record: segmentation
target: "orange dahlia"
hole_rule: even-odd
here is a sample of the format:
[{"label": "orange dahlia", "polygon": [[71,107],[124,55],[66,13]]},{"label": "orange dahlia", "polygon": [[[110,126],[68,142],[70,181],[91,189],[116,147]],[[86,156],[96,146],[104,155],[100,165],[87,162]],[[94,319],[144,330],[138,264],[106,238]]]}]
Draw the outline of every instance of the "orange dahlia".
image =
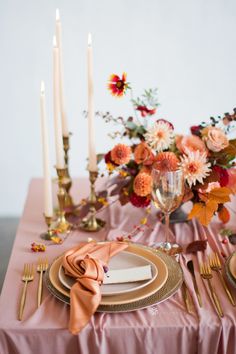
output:
[{"label": "orange dahlia", "polygon": [[109,79],[108,86],[108,88],[110,92],[113,96],[120,97],[122,97],[126,92],[126,91],[129,87],[129,86],[126,80],[127,79],[127,75],[124,71],[121,78],[117,75],[116,74],[112,74]]},{"label": "orange dahlia", "polygon": [[173,171],[177,170],[178,166],[179,160],[176,155],[172,152],[159,152],[155,160],[154,167],[155,168],[159,170],[164,172],[167,171]]},{"label": "orange dahlia", "polygon": [[131,155],[131,151],[132,152],[130,147],[124,144],[117,144],[111,151],[111,159],[115,164],[120,165],[129,163]]},{"label": "orange dahlia", "polygon": [[141,173],[140,173],[135,177],[133,187],[135,193],[139,196],[144,197],[150,194],[151,193],[152,181],[152,177],[148,174],[143,172]]},{"label": "orange dahlia", "polygon": [[141,143],[137,145],[134,151],[134,159],[137,164],[151,165],[153,162],[154,156],[150,148],[146,143],[147,142],[141,142]]}]

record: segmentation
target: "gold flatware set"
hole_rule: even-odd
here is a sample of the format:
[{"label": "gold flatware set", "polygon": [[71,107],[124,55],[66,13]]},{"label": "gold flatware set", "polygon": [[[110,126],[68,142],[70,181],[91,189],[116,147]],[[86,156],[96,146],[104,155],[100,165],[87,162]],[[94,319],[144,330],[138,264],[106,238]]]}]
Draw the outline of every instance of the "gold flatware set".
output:
[{"label": "gold flatware set", "polygon": [[[215,309],[220,319],[224,316],[223,310],[218,296],[215,289],[212,284],[213,275],[212,271],[217,273],[226,295],[231,304],[234,306],[236,305],[232,294],[223,276],[222,272],[222,266],[221,262],[217,253],[215,253],[208,257],[208,262],[200,264],[200,274],[202,279],[207,282],[208,287],[210,294],[210,298]],[[197,283],[195,274],[194,269],[193,261],[191,260],[187,262],[187,267],[192,277],[192,280],[195,293],[196,294],[199,306],[202,307],[202,300],[200,292]],[[183,297],[188,314],[193,312],[190,309],[190,302],[192,301],[191,294],[188,290],[187,286],[185,280],[183,283]]]},{"label": "gold flatware set", "polygon": [[[18,319],[21,321],[23,317],[23,314],[25,306],[26,300],[28,283],[34,280],[34,276],[35,270],[34,264],[25,263],[24,266],[23,271],[22,278],[21,278],[24,283],[24,284],[21,295],[19,310]],[[41,303],[43,287],[43,273],[47,270],[48,266],[48,262],[47,259],[41,259],[41,257],[38,261],[37,268],[36,268],[39,273],[39,279],[37,297],[37,307],[39,307]]]}]

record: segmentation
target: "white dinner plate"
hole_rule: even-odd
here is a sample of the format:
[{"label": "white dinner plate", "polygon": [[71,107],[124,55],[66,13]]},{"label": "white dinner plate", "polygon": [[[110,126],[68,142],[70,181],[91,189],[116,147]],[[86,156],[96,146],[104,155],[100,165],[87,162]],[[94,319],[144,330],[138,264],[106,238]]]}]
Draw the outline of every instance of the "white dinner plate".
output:
[{"label": "white dinner plate", "polygon": [[[103,284],[101,287],[101,292],[102,296],[108,296],[128,293],[133,291],[138,290],[152,283],[156,278],[158,274],[158,270],[155,264],[149,260],[139,255],[125,251],[122,251],[115,256],[110,259],[109,265],[109,269],[105,276],[109,276],[109,270],[125,269],[130,268],[140,267],[144,266],[149,265],[151,266],[151,270],[152,276],[150,279],[140,281],[120,283],[118,284]],[[75,281],[72,277],[70,277],[65,274],[63,266],[61,264],[58,275],[60,281],[67,289],[71,289]]]}]

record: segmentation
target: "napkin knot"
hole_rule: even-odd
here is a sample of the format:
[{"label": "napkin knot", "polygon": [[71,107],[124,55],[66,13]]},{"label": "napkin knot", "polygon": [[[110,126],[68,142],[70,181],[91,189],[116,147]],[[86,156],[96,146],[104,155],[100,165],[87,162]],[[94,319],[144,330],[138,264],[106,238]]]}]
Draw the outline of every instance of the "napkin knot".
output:
[{"label": "napkin knot", "polygon": [[104,271],[111,257],[128,247],[127,243],[117,242],[107,242],[99,244],[92,242],[90,243],[82,243],[66,252],[63,259],[63,265],[66,274],[76,279],[75,283],[72,287],[70,293],[70,312],[69,329],[71,333],[76,334],[87,325],[92,315],[96,312],[101,300],[101,294],[100,285],[102,284],[104,277]]},{"label": "napkin knot", "polygon": [[78,262],[78,275],[76,276],[76,280],[80,280],[84,278],[91,279],[98,281],[100,285],[101,284],[103,280],[104,276],[104,270],[102,262],[89,256],[90,255],[86,255],[86,257]]}]

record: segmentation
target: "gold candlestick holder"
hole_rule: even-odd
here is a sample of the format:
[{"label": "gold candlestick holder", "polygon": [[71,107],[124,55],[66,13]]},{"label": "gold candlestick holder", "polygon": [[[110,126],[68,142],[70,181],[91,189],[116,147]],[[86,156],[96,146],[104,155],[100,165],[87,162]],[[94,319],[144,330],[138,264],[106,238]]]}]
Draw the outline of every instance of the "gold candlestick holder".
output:
[{"label": "gold candlestick holder", "polygon": [[72,208],[74,205],[72,197],[70,194],[70,190],[72,185],[72,180],[70,176],[69,169],[69,157],[68,153],[70,148],[70,137],[71,133],[70,132],[68,136],[63,136],[63,142],[64,154],[65,168],[66,170],[65,175],[66,179],[64,181],[64,189],[66,190],[65,207],[68,208]]},{"label": "gold candlestick holder", "polygon": [[65,186],[67,178],[66,173],[66,168],[56,168],[58,177],[58,192],[57,194],[59,207],[58,214],[58,218],[56,222],[57,228],[61,233],[69,232],[71,228],[71,224],[67,221],[65,217],[66,197],[67,193],[64,186]]},{"label": "gold candlestick holder", "polygon": [[47,230],[47,231],[41,234],[40,237],[45,240],[51,240],[53,236],[54,237],[58,235],[57,234],[53,228],[52,230],[52,225],[53,217],[51,216],[47,216],[44,214],[45,221],[48,229]]},{"label": "gold candlestick holder", "polygon": [[89,200],[90,206],[89,212],[90,214],[88,218],[84,218],[81,223],[79,227],[82,230],[89,232],[96,232],[102,229],[105,225],[105,221],[100,219],[96,218],[96,210],[95,206],[97,199],[95,189],[95,182],[97,178],[98,174],[96,171],[89,171],[90,189],[90,196]]},{"label": "gold candlestick holder", "polygon": [[70,147],[70,137],[71,133],[70,132],[68,136],[63,136],[63,143],[64,153],[64,157],[65,165],[68,166],[69,157],[68,154]]}]

